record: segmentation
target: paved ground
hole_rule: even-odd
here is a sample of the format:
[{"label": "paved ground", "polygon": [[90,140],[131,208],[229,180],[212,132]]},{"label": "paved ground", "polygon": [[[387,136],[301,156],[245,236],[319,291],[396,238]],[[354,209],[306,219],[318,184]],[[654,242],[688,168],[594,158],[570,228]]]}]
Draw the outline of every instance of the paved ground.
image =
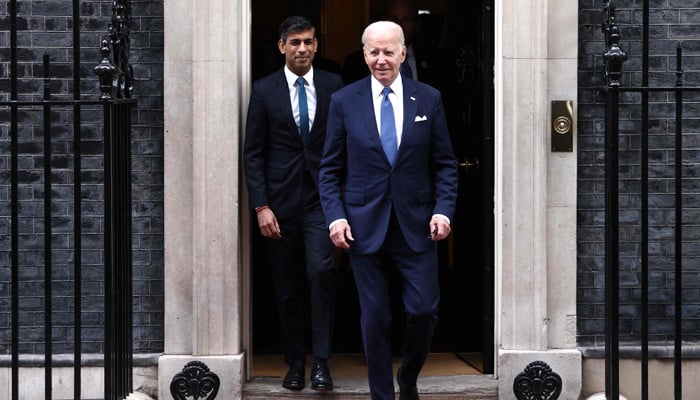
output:
[{"label": "paved ground", "polygon": [[[461,375],[459,376],[428,376],[419,378],[418,386],[421,400],[498,400],[498,382],[490,376],[482,375]],[[293,392],[281,387],[281,380],[277,378],[256,378],[244,386],[244,400],[268,400],[273,398],[283,400],[296,400],[314,398],[308,396],[318,396],[317,399],[331,399],[335,400],[346,399],[369,399],[369,389],[365,378],[334,378],[335,390],[324,394],[317,394],[308,387],[299,392]]]}]

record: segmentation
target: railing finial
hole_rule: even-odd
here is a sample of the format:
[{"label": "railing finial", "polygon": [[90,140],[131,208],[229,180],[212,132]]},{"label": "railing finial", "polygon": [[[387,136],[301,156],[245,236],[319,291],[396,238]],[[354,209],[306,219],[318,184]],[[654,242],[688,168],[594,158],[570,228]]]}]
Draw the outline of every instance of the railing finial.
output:
[{"label": "railing finial", "polygon": [[101,51],[102,59],[98,65],[94,67],[94,73],[99,76],[101,96],[100,97],[101,100],[109,100],[113,99],[113,92],[114,88],[113,81],[117,70],[116,66],[111,63],[110,58],[110,49],[107,40],[102,41]]},{"label": "railing finial", "polygon": [[620,46],[620,33],[619,28],[615,22],[615,9],[610,0],[605,2],[603,10],[603,17],[602,28],[606,38],[607,51],[603,54],[603,58],[606,65],[606,79],[609,87],[619,87],[622,74],[622,64],[627,60],[627,54]]},{"label": "railing finial", "polygon": [[[102,94],[101,99],[105,99],[105,93],[104,83],[106,85],[105,70],[103,66],[105,59],[105,53],[104,48],[107,47],[107,62],[115,68],[111,81],[110,98],[131,98],[133,91],[133,68],[129,63],[128,57],[130,50],[129,24],[131,13],[130,0],[113,0],[112,5],[112,9],[113,13],[111,21],[108,27],[108,40],[103,40],[102,45],[102,60],[99,65],[95,67],[95,73],[100,76],[100,87]],[[109,62],[110,51],[113,58],[113,62]]]}]

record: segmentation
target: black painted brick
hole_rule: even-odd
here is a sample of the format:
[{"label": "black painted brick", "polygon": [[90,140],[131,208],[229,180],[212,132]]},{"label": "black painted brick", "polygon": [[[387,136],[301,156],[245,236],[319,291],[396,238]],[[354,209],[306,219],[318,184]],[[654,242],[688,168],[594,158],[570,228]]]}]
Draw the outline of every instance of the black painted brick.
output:
[{"label": "black painted brick", "polygon": [[[134,68],[137,106],[133,115],[132,176],[134,251],[134,348],[137,353],[163,352],[163,0],[132,1],[131,46],[130,59]],[[44,205],[43,201],[44,157],[42,111],[20,110],[20,222],[20,276],[22,353],[43,353]],[[103,314],[104,258],[102,252],[103,238],[103,172],[101,114],[100,108],[84,108],[81,117],[82,185],[81,192],[82,262],[83,352],[101,352],[103,348]],[[40,99],[43,92],[43,54],[50,55],[51,90],[54,98],[71,99],[73,91],[72,2],[28,0],[18,2],[18,84],[20,100]],[[53,343],[55,352],[73,352],[72,329],[73,265],[75,239],[73,235],[73,115],[69,109],[52,109],[52,188],[53,231],[52,246],[54,309]],[[8,110],[0,107],[0,306],[0,353],[9,354],[9,306],[10,218]],[[112,13],[112,1],[80,1],[80,88],[83,99],[95,99],[99,94],[98,82],[92,68],[101,60],[99,45],[106,36]],[[0,100],[9,99],[9,29],[8,0],[0,1]]]},{"label": "black painted brick", "polygon": [[[600,28],[602,0],[579,1],[578,186],[578,342],[580,346],[600,345],[604,337],[604,211],[604,94],[599,90],[604,82],[602,55],[606,49]],[[675,106],[673,94],[651,93],[650,98],[649,177],[649,238],[650,330],[653,340],[670,341],[674,332],[674,270],[675,250],[673,225],[675,221]],[[620,330],[623,342],[638,342],[640,326],[641,199],[640,195],[641,95],[633,93],[622,93],[620,110],[620,198]],[[697,275],[700,264],[700,182],[695,177],[700,176],[700,94],[686,93],[684,98],[683,183],[683,309],[684,337],[697,338],[700,334],[700,280]],[[685,53],[683,85],[700,86],[700,0],[652,0],[650,4],[650,35],[649,82],[651,86],[673,86],[676,81],[676,48],[680,39]],[[634,0],[619,0],[614,2],[622,39],[621,46],[630,56],[624,64],[623,85],[641,86],[641,27],[642,17],[641,2]]]}]

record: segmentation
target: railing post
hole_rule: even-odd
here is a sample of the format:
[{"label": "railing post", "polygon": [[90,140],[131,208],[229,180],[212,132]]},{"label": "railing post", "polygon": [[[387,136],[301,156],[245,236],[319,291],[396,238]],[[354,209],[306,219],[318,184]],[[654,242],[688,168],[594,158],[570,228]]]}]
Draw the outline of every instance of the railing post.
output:
[{"label": "railing post", "polygon": [[[82,148],[81,143],[82,139],[81,106],[77,102],[73,107],[73,192],[73,218],[74,224],[73,228],[74,246],[73,252],[74,276],[73,292],[74,296],[74,346],[73,391],[75,400],[81,398],[82,386],[81,368],[82,364],[82,278],[82,168]],[[80,53],[81,49],[80,42],[80,24],[73,23],[73,98],[76,102],[81,100]],[[80,0],[72,0],[73,21],[80,21]]]},{"label": "railing post", "polygon": [[104,185],[105,219],[105,399],[124,399],[132,390],[132,358],[133,354],[132,333],[132,252],[131,213],[131,121],[133,71],[128,59],[130,40],[129,36],[130,0],[113,0],[113,13],[109,29],[109,40],[103,40],[101,50],[102,60],[93,70],[100,78],[101,98],[104,102],[104,148],[105,180]]},{"label": "railing post", "polygon": [[605,288],[606,311],[605,324],[605,359],[605,374],[606,398],[612,400],[619,400],[619,329],[618,325],[619,307],[619,239],[618,178],[619,92],[620,82],[622,75],[622,65],[628,56],[619,46],[619,29],[615,24],[615,10],[610,1],[605,1],[603,28],[606,37],[607,52],[603,55],[606,66],[607,92],[606,101],[605,149]]},{"label": "railing post", "polygon": [[682,67],[682,48],[679,42],[676,51],[676,69],[675,114],[675,124],[676,128],[675,137],[675,227],[674,231],[675,259],[675,290],[674,319],[675,325],[674,348],[674,400],[680,400],[682,396],[682,276],[682,199],[683,155],[682,151],[683,143],[683,103],[682,78],[683,74]]},{"label": "railing post", "polygon": [[44,143],[44,255],[44,342],[45,399],[53,398],[52,390],[53,348],[52,338],[53,322],[52,317],[53,313],[52,300],[53,296],[52,245],[52,195],[51,191],[52,179],[52,169],[51,165],[52,155],[51,126],[50,81],[49,69],[50,61],[47,53],[43,56],[44,78],[44,97],[45,103],[43,107]]},{"label": "railing post", "polygon": [[[11,179],[11,400],[19,399],[19,200],[18,145],[18,106],[14,103],[10,107],[11,119],[10,125]],[[9,0],[10,27],[10,101],[17,101],[18,97],[17,22],[17,0]]]}]

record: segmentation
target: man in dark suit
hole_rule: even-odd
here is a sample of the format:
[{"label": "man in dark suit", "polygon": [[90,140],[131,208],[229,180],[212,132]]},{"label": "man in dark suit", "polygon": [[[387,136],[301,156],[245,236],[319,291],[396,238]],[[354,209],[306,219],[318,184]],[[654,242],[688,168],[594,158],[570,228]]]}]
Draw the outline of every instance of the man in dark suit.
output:
[{"label": "man in dark suit", "polygon": [[[401,73],[406,77],[426,83],[439,89],[447,71],[446,66],[434,35],[440,36],[441,26],[435,25],[434,18],[430,19],[430,15],[419,15],[419,10],[416,0],[390,0],[383,15],[383,19],[395,22],[403,28],[406,48],[406,58],[401,67]],[[365,77],[370,73],[364,60],[362,49],[358,49],[346,56],[343,63],[342,74],[345,85]],[[433,22],[423,24],[422,21],[428,21]]]},{"label": "man in dark suit", "polygon": [[403,360],[397,374],[401,400],[418,399],[417,378],[429,351],[436,323],[439,298],[437,242],[447,237],[451,230],[450,223],[456,204],[458,175],[440,94],[435,88],[400,75],[400,67],[405,58],[404,37],[400,26],[387,20],[369,24],[362,36],[365,60],[371,72],[370,76],[347,86],[333,94],[328,115],[328,125],[319,178],[321,200],[333,244],[348,251],[360,299],[362,333],[372,400],[394,400],[394,390],[389,329],[391,320],[389,287],[393,268],[398,269],[406,320]]},{"label": "man in dark suit", "polygon": [[283,387],[299,391],[305,387],[305,360],[307,352],[306,319],[304,288],[309,288],[312,355],[314,359],[311,371],[311,388],[320,391],[333,390],[333,383],[327,363],[331,353],[333,317],[335,299],[334,246],[329,240],[318,194],[319,165],[326,131],[326,121],[331,93],[342,86],[341,76],[311,67],[318,45],[315,28],[307,18],[291,17],[280,23],[278,49],[285,57],[285,67],[254,83],[248,111],[243,157],[250,204],[255,209],[260,232],[265,238],[273,276],[280,327],[288,371],[283,381]]}]

